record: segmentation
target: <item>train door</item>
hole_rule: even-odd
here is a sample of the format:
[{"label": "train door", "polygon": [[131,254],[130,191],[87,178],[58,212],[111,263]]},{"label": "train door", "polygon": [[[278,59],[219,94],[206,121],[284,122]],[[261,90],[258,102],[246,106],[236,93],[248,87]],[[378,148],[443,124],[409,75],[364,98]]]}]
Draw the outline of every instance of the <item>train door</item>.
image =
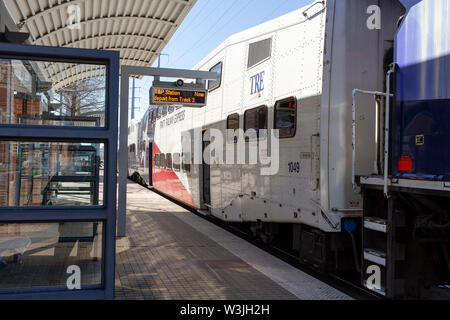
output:
[{"label": "train door", "polygon": [[153,156],[153,143],[149,143],[147,154],[148,154],[148,173],[149,177],[148,182],[149,186],[152,186],[152,174]]},{"label": "train door", "polygon": [[[210,165],[208,160],[207,163],[204,158],[203,156],[202,158],[202,172],[203,198],[203,202],[210,205],[211,203],[211,189],[210,191],[211,186],[210,179]],[[202,140],[202,154],[204,154],[204,152],[207,147],[210,143],[209,138],[207,140],[205,137],[207,131],[205,130],[202,134],[203,139]],[[209,161],[209,159],[209,153],[207,156]]]}]

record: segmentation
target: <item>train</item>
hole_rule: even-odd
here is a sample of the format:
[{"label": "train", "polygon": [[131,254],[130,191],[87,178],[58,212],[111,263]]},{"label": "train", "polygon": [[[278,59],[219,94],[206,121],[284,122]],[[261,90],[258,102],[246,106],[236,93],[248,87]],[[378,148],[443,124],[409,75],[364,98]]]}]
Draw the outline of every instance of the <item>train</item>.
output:
[{"label": "train", "polygon": [[127,144],[128,148],[128,176],[137,182],[145,186],[152,186],[152,175],[150,172],[151,167],[148,156],[152,153],[152,148],[154,137],[154,133],[156,114],[153,117],[153,113],[157,111],[157,107],[151,105],[140,119],[132,119],[128,127],[128,140]]},{"label": "train", "polygon": [[313,2],[307,6],[231,36],[195,66],[194,70],[215,71],[220,78],[206,82],[207,104],[202,108],[191,108],[180,105],[152,105],[141,120],[130,124],[129,151],[129,174],[139,178],[139,182],[199,212],[230,224],[246,226],[254,237],[265,243],[284,242],[298,255],[299,261],[325,272],[332,270],[356,275],[361,286],[387,298],[450,298],[450,219],[449,128],[447,119],[450,113],[445,110],[450,95],[449,72],[449,2],[444,0],[328,0]]}]

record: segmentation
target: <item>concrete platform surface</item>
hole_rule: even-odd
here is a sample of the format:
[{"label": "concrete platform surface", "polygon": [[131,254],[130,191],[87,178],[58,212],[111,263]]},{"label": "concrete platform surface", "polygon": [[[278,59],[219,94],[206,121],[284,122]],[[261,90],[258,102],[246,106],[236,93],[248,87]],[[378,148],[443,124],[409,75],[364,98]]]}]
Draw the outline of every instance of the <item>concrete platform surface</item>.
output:
[{"label": "concrete platform surface", "polygon": [[278,259],[247,242],[175,204],[155,193],[130,181],[127,193],[127,237],[117,238],[116,257],[116,280],[115,291],[116,299],[166,299],[189,300],[193,299],[218,300],[248,300],[339,299],[352,299],[343,293]]}]

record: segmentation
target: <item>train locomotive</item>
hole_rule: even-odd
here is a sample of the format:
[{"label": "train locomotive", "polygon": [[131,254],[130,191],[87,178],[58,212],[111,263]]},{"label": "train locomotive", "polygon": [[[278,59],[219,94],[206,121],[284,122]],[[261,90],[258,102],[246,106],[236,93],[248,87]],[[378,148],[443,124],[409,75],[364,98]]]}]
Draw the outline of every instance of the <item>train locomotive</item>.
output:
[{"label": "train locomotive", "polygon": [[[449,113],[445,109],[450,97],[449,56],[449,2],[444,0],[329,0],[314,2],[305,7],[232,36],[196,65],[194,69],[218,72],[220,79],[207,82],[208,98],[205,108],[187,108],[180,106],[152,106],[140,123],[133,124],[140,133],[130,147],[130,174],[137,172],[142,183],[200,212],[228,223],[246,226],[255,237],[266,243],[283,242],[298,254],[300,261],[324,271],[335,270],[357,274],[363,287],[390,298],[448,298],[450,294],[450,202]],[[205,152],[213,142],[226,151],[245,151],[247,163],[208,161]],[[261,174],[269,161],[277,161],[275,174]],[[264,150],[257,163],[248,163],[252,150]],[[211,129],[222,132],[224,139],[211,138]],[[277,130],[276,143],[272,140],[271,131]],[[210,154],[216,160],[224,155]],[[249,130],[258,134],[245,135]]]}]

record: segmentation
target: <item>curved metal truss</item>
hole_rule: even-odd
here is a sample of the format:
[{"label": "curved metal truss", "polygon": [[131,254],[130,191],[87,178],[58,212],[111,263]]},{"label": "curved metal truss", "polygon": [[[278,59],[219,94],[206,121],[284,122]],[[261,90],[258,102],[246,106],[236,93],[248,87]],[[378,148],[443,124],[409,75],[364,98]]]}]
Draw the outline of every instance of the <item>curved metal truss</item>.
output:
[{"label": "curved metal truss", "polygon": [[[146,66],[151,66],[197,0],[3,0],[12,18],[21,31],[30,33],[33,44],[39,45],[94,49],[116,50],[120,51],[121,65]],[[62,88],[78,81],[92,77],[101,75],[101,68],[87,65],[62,67],[48,64],[43,72],[47,79],[54,82],[55,88]]]}]

